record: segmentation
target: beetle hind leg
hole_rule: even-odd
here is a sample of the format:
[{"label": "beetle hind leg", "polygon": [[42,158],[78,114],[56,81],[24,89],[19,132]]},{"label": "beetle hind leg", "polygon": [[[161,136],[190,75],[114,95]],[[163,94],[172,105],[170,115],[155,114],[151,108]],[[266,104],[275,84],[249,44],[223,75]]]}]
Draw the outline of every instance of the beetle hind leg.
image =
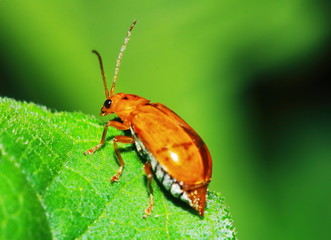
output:
[{"label": "beetle hind leg", "polygon": [[147,177],[147,185],[149,192],[150,198],[149,202],[149,206],[145,209],[145,215],[143,215],[143,218],[147,218],[151,213],[154,203],[153,189],[152,186],[153,174],[152,176],[151,166],[149,162],[148,162],[144,164],[144,170]]},{"label": "beetle hind leg", "polygon": [[110,180],[110,182],[114,182],[119,180],[119,178],[123,171],[125,164],[123,159],[118,148],[117,142],[126,143],[134,143],[134,141],[133,137],[128,136],[124,136],[121,135],[114,137],[113,140],[115,152],[120,166],[117,172]]}]

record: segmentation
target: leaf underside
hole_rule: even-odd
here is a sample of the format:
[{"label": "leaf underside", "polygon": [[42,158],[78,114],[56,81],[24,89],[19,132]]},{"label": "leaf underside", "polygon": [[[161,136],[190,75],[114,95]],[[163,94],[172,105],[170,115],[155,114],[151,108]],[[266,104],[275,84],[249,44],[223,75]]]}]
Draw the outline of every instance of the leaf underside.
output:
[{"label": "leaf underside", "polygon": [[[220,193],[208,192],[207,206],[203,219],[197,213],[183,202],[175,199],[157,182],[153,181],[155,203],[152,213],[147,219],[143,219],[144,209],[148,206],[149,198],[142,164],[133,145],[120,144],[121,154],[126,163],[123,174],[118,182],[110,184],[109,180],[119,167],[115,157],[113,145],[109,142],[93,155],[84,156],[83,152],[99,143],[104,126],[97,118],[80,113],[52,112],[44,107],[30,103],[20,102],[7,98],[0,98],[0,239],[117,239],[121,238],[142,239],[236,239],[232,220]],[[107,136],[107,140],[124,133],[111,127]]]}]

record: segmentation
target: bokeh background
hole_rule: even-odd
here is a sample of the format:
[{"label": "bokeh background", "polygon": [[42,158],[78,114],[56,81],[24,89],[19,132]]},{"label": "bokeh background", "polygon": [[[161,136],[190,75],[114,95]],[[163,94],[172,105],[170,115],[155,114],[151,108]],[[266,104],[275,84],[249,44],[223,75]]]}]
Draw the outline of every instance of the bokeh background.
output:
[{"label": "bokeh background", "polygon": [[96,48],[102,55],[109,82],[112,77],[117,56],[127,30],[134,18],[138,21],[123,59],[116,91],[137,94],[157,102],[166,104],[186,120],[202,137],[210,148],[214,160],[213,177],[210,190],[221,192],[230,208],[240,239],[331,239],[331,124],[331,102],[330,85],[331,53],[330,2],[314,0],[246,1],[191,0],[163,1],[88,1],[84,0],[76,1],[60,0],[56,1],[30,0],[15,1],[1,0],[0,5],[0,95],[37,103],[58,111],[79,111],[89,114],[97,115],[105,98],[97,58],[89,52]]}]

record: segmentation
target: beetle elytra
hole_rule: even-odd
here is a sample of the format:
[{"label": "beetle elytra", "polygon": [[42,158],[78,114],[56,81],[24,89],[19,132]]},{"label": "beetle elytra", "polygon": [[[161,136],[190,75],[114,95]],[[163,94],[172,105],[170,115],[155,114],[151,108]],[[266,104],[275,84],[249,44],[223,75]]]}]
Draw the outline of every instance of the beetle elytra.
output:
[{"label": "beetle elytra", "polygon": [[104,129],[100,143],[96,146],[83,153],[86,154],[92,154],[102,146],[105,142],[108,127],[114,127],[120,130],[131,130],[131,136],[120,135],[113,138],[114,149],[120,166],[117,173],[111,178],[111,182],[118,181],[123,171],[125,163],[120,153],[117,142],[130,144],[135,143],[138,152],[148,159],[144,166],[147,177],[147,184],[150,196],[149,205],[145,211],[144,218],[150,215],[154,204],[153,191],[151,184],[154,174],[164,187],[168,191],[176,198],[188,203],[192,207],[197,210],[200,215],[204,215],[206,200],[207,188],[211,179],[212,167],[212,160],[208,148],[199,135],[182,119],[175,113],[164,105],[159,103],[152,103],[148,100],[142,97],[132,94],[119,93],[114,94],[115,87],[121,61],[132,31],[137,21],[134,21],[130,27],[120,51],[115,68],[115,72],[111,88],[108,90],[101,57],[96,50],[91,51],[97,55],[99,62],[105,91],[106,99],[101,109],[101,116],[115,113],[123,122],[111,120],[106,123]]}]

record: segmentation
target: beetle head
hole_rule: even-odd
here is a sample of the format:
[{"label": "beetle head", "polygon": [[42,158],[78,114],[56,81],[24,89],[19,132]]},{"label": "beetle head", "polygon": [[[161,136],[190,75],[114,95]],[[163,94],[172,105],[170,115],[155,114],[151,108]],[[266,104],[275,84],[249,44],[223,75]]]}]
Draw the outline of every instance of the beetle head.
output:
[{"label": "beetle head", "polygon": [[137,106],[141,106],[146,104],[150,101],[144,98],[133,94],[117,93],[107,98],[102,106],[100,115],[102,116],[110,114],[115,113],[121,118],[125,118],[129,116],[132,111],[136,109]]},{"label": "beetle head", "polygon": [[101,111],[100,115],[102,116],[113,113],[113,111],[111,111],[112,103],[113,102],[111,98],[112,97],[110,97],[106,99],[101,109]]}]

